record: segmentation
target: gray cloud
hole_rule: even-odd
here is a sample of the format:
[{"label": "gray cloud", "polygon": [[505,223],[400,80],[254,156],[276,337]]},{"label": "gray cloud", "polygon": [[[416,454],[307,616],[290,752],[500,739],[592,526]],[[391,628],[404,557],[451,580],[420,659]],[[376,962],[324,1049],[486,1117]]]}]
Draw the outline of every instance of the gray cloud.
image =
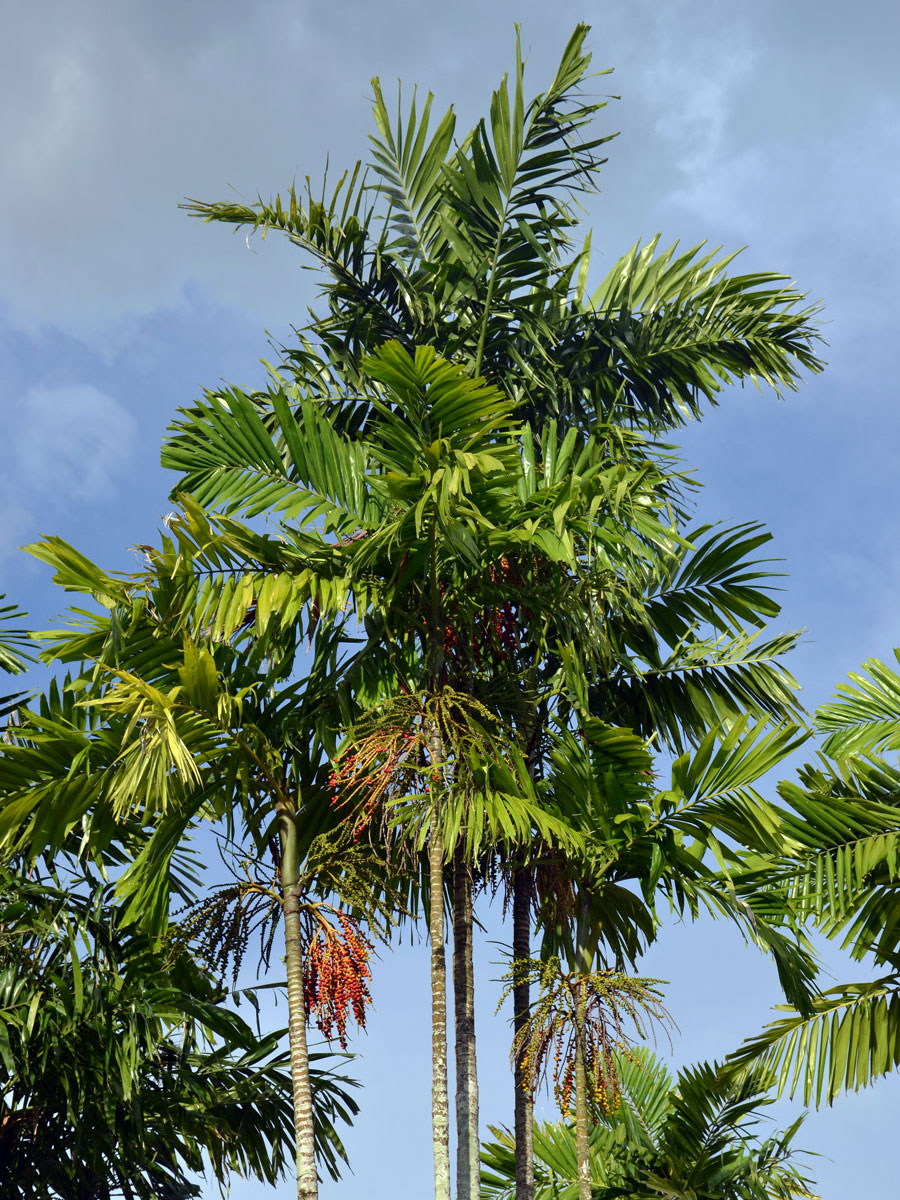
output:
[{"label": "gray cloud", "polygon": [[14,318],[24,324],[51,323],[99,340],[120,319],[177,303],[188,281],[270,327],[301,317],[309,286],[290,252],[270,248],[253,259],[220,230],[204,230],[175,207],[184,195],[221,198],[230,180],[243,195],[272,191],[308,171],[318,178],[328,150],[336,167],[364,152],[369,78],[374,72],[435,87],[441,102],[457,99],[464,123],[481,110],[500,71],[511,60],[513,19],[521,20],[533,89],[546,77],[575,19],[597,17],[592,40],[598,65],[616,65],[616,76],[597,85],[624,95],[608,112],[609,127],[625,131],[612,148],[605,194],[590,212],[610,252],[663,225],[691,237],[696,229],[787,256],[798,274],[817,258],[816,233],[832,242],[831,268],[814,272],[824,288],[853,274],[854,254],[832,243],[896,218],[885,197],[896,182],[898,99],[889,65],[900,22],[893,9],[878,20],[864,7],[849,21],[843,5],[799,0],[788,6],[769,0],[741,9],[712,0],[594,4],[480,3],[473,0],[428,8],[397,0],[375,6],[352,2],[322,6],[265,0],[253,6],[143,2],[113,8],[99,0],[76,6],[50,0],[17,12],[13,36],[5,38],[0,86],[5,111],[18,114],[2,138],[9,185],[0,198],[0,220],[13,234],[0,243],[0,279]]},{"label": "gray cloud", "polygon": [[43,532],[36,521],[57,520],[61,512],[89,508],[113,499],[118,490],[116,486],[134,453],[138,424],[119,401],[90,385],[76,385],[68,387],[35,387],[20,399],[6,427],[5,471],[0,482],[0,509],[4,513],[0,540],[0,558],[13,552],[21,543]]}]

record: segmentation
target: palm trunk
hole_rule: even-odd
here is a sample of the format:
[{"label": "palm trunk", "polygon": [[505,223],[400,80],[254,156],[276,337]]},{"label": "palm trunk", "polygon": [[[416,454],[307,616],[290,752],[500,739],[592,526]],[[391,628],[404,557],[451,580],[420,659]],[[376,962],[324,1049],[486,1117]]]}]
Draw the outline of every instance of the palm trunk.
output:
[{"label": "palm trunk", "polygon": [[581,979],[576,985],[575,996],[575,1105],[578,1200],[591,1200],[590,1123],[587,1076],[585,1057],[586,1037],[586,1007],[587,997],[584,980],[593,967],[595,948],[591,950],[591,943],[595,938],[597,929],[592,929],[590,918],[590,895],[587,887],[581,886],[578,891],[577,916],[575,926],[575,960]]},{"label": "palm trunk", "polygon": [[453,873],[454,895],[454,990],[456,1069],[457,1163],[457,1200],[477,1200],[480,1193],[479,1178],[480,1155],[479,1114],[475,1029],[472,884],[461,838],[454,852]]},{"label": "palm trunk", "polygon": [[446,964],[445,960],[443,884],[444,858],[443,840],[438,811],[436,806],[431,817],[429,846],[428,850],[430,887],[429,906],[429,930],[431,945],[432,1032],[432,1127],[434,1170],[435,1200],[450,1200],[449,1109],[447,1058]]},{"label": "palm trunk", "polygon": [[[534,1200],[533,1117],[533,1094],[522,1066],[521,1055],[517,1055],[514,1067],[515,1104],[514,1113],[516,1189],[515,1200]],[[531,909],[531,884],[528,872],[520,868],[513,875],[513,962],[530,959]],[[527,1021],[530,1007],[530,987],[526,977],[513,987],[514,1035],[517,1039]]]},{"label": "palm trunk", "polygon": [[315,1157],[313,1112],[306,1031],[307,1015],[305,1010],[303,965],[300,920],[299,866],[295,812],[282,804],[279,812],[282,854],[281,871],[289,1025],[289,1041],[294,1113],[298,1200],[318,1200],[318,1182]]},{"label": "palm trunk", "polygon": [[579,999],[576,1019],[575,1078],[575,1114],[578,1200],[592,1200],[590,1149],[590,1131],[587,1088],[587,1076],[584,1057],[584,1034],[583,1001]]}]

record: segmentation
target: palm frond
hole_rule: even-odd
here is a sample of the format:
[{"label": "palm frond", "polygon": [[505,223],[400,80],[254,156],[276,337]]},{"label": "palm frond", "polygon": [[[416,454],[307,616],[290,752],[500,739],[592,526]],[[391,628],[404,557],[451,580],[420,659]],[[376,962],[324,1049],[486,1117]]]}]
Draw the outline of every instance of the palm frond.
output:
[{"label": "palm frond", "polygon": [[820,372],[822,363],[813,350],[819,338],[814,319],[819,309],[793,288],[787,277],[772,272],[735,276],[725,274],[735,254],[718,258],[700,245],[679,255],[676,244],[658,252],[658,236],[642,248],[639,242],[614,265],[585,308],[585,314],[577,324],[576,352],[583,359],[598,414],[616,409],[620,414],[659,430],[676,427],[701,414],[703,402],[716,404],[724,386],[737,381],[768,385],[780,394],[783,389],[796,389],[801,371]]},{"label": "palm frond", "polygon": [[831,1103],[842,1090],[857,1090],[900,1066],[900,980],[895,973],[869,983],[843,985],[819,994],[810,1014],[789,1013],[768,1025],[761,1033],[746,1041],[727,1061],[734,1071],[760,1070],[772,1073],[778,1093],[791,1097],[800,1094],[805,1104]]},{"label": "palm frond", "polygon": [[324,532],[354,532],[376,521],[380,508],[366,488],[366,454],[363,446],[337,432],[313,400],[294,390],[291,395],[279,388],[252,397],[236,389],[206,395],[205,399],[183,413],[172,425],[162,451],[162,466],[181,472],[173,494],[189,492],[198,504],[211,506],[226,514],[239,512],[248,519],[263,512],[281,513],[286,520],[321,521]]},{"label": "palm frond", "polygon": [[373,110],[377,133],[369,135],[373,158],[372,169],[380,178],[380,182],[371,186],[389,200],[390,222],[396,239],[389,251],[402,254],[411,264],[428,261],[434,253],[434,241],[438,231],[438,214],[443,198],[442,171],[451,147],[455,125],[455,115],[451,106],[429,139],[429,125],[433,96],[429,91],[420,115],[417,110],[415,91],[405,124],[400,109],[403,94],[398,88],[398,115],[393,126],[383,95],[379,78],[373,78],[372,83],[374,94]]},{"label": "palm frond", "polygon": [[[863,673],[851,673],[849,677],[852,682],[837,684],[837,698],[816,710],[817,726],[828,735],[822,750],[835,759],[852,755],[881,753],[900,750],[900,674],[878,659],[870,659],[863,663]],[[896,649],[895,658],[900,664],[900,649]]]}]

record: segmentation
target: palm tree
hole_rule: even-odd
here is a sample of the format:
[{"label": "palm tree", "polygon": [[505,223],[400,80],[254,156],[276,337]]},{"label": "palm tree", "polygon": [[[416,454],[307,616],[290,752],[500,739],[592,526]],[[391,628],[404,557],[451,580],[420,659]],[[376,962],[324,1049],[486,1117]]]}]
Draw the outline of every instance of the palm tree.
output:
[{"label": "palm tree", "polygon": [[[473,571],[511,542],[563,559],[572,554],[572,535],[554,531],[555,491],[536,495],[525,505],[503,477],[522,473],[520,448],[507,422],[510,406],[501,394],[423,350],[413,358],[390,345],[366,365],[381,392],[370,400],[380,413],[364,445],[341,437],[309,404],[300,409],[306,436],[292,429],[296,415],[287,408],[281,429],[295,454],[277,471],[268,467],[264,486],[295,516],[327,514],[325,527],[346,530],[350,520],[363,523],[364,536],[332,543],[319,530],[285,529],[284,540],[266,538],[227,518],[214,526],[190,503],[158,553],[150,549],[147,579],[115,581],[53,538],[36,549],[67,587],[107,596],[119,614],[133,607],[155,614],[162,636],[136,670],[110,664],[88,704],[119,722],[110,737],[120,739],[108,778],[113,815],[150,802],[158,828],[119,887],[131,900],[131,915],[166,917],[168,856],[192,820],[206,812],[227,817],[237,795],[248,830],[264,843],[274,805],[283,830],[281,867],[287,917],[294,866],[290,858],[296,754],[286,763],[252,698],[264,678],[236,676],[230,693],[221,686],[235,671],[234,653],[219,642],[238,631],[252,643],[252,661],[271,656],[284,671],[284,646],[296,645],[298,613],[306,604],[311,628],[350,599],[388,628],[399,649],[386,664],[395,703],[421,696],[417,713],[431,791],[411,806],[410,819],[428,845],[434,990],[436,1167],[439,1187],[448,1188],[442,978],[444,845],[453,846],[464,827],[468,854],[476,856],[484,839],[512,838],[535,825],[548,838],[552,823],[516,791],[524,781],[497,765],[498,779],[478,778],[476,807],[457,783],[464,746],[489,739],[487,727],[470,718],[472,707],[448,687],[443,668],[446,614],[470,603],[464,587]],[[60,796],[24,787],[10,796],[1,822],[14,848],[41,854],[42,821],[33,821],[35,804],[46,798],[64,812]],[[322,657],[317,686],[276,695],[276,720],[306,729],[319,695],[334,688]],[[120,630],[109,627],[65,640],[56,651],[60,658],[104,662]],[[595,498],[621,481],[621,467],[614,468],[615,482],[596,471],[580,500],[583,522]],[[167,621],[174,613],[190,619],[187,640],[178,648]],[[250,497],[260,485],[260,472],[246,472],[242,484]],[[97,801],[96,771],[79,800]],[[324,766],[318,750],[307,757],[310,772]],[[303,1012],[298,992],[292,1013]]]},{"label": "palm tree", "polygon": [[[534,1083],[538,1052],[545,1053],[549,1044],[546,1006],[557,994],[574,996],[582,1006],[596,1004],[602,1014],[610,991],[625,969],[633,969],[647,945],[656,937],[660,919],[658,903],[695,915],[700,907],[732,918],[754,942],[774,956],[786,995],[804,1006],[815,969],[808,948],[791,931],[791,907],[757,892],[758,872],[748,878],[748,863],[789,850],[779,808],[764,799],[752,785],[803,740],[796,727],[771,728],[742,719],[725,735],[711,732],[693,753],[684,753],[673,764],[670,785],[658,788],[647,746],[632,730],[614,729],[584,716],[577,735],[565,729],[557,735],[543,787],[565,818],[585,836],[581,847],[565,856],[535,847],[533,867],[542,931],[541,959],[524,966],[532,978],[540,978],[543,990],[529,1019],[514,1035],[514,1058],[528,1059],[527,1082]],[[559,1092],[574,1088],[581,1195],[589,1196],[589,1085],[577,1018],[572,1056],[560,1058],[553,1076]],[[610,1047],[594,1053],[595,1088],[616,1086],[608,1070]],[[517,957],[510,975],[515,985],[523,969]]]},{"label": "palm tree", "polygon": [[[814,312],[783,276],[772,274],[728,276],[733,256],[660,247],[658,237],[623,254],[594,293],[589,292],[590,238],[575,248],[576,194],[596,188],[606,137],[586,133],[605,102],[586,102],[580,93],[591,63],[584,47],[588,27],[577,26],[547,89],[528,101],[524,92],[524,65],[518,44],[512,81],[504,78],[492,99],[489,115],[456,145],[452,109],[431,128],[431,95],[420,108],[414,98],[405,118],[392,119],[377,79],[373,81],[375,129],[368,169],[357,163],[331,192],[309,188],[250,205],[191,201],[186,207],[196,216],[254,230],[282,232],[321,269],[326,310],[302,330],[298,347],[284,350],[284,369],[326,402],[358,394],[364,356],[389,339],[410,348],[427,345],[497,385],[539,432],[549,417],[588,430],[598,421],[659,436],[717,399],[728,382],[750,380],[781,388],[795,388],[801,369],[816,371]],[[738,635],[702,655],[685,656],[680,674],[666,661],[631,672],[633,691],[688,691],[696,707],[688,723],[699,737],[711,726],[701,676],[764,674],[789,643],[777,639],[759,647]],[[177,424],[162,461],[182,473],[182,486],[203,503],[231,504],[235,456],[209,447],[189,415]],[[471,1058],[466,951],[469,922],[461,921],[459,954],[461,1064]],[[528,956],[528,873],[518,873],[513,890],[514,942]],[[362,431],[370,409],[355,402],[339,404],[344,429]],[[517,1127],[524,1146],[531,1121],[521,1087],[516,1086]],[[521,988],[515,1002],[521,1022],[528,1000]],[[271,410],[266,396],[249,399],[262,414]],[[471,1129],[471,1104],[460,1097],[460,1112]],[[520,1197],[529,1200],[526,1151]],[[222,415],[233,410],[234,392],[222,397]],[[783,701],[783,681],[765,699]],[[743,701],[739,679],[728,700]],[[460,1141],[457,1160],[467,1161],[467,1147]],[[685,670],[692,672],[697,685],[683,684]],[[460,1195],[469,1196],[471,1185],[460,1180]]]},{"label": "palm tree", "polygon": [[[265,672],[240,648],[167,631],[165,586],[135,607],[134,581],[106,578],[104,593],[113,611],[84,630],[65,636],[48,656],[80,663],[81,673],[60,690],[54,686],[36,711],[21,710],[2,763],[4,854],[34,862],[82,844],[75,853],[101,859],[114,845],[117,865],[126,864],[115,893],[123,903],[122,919],[158,939],[165,936],[173,892],[190,901],[193,890],[173,873],[173,859],[198,822],[223,822],[226,834],[250,838],[260,868],[212,911],[224,932],[206,939],[207,951],[225,938],[225,948],[246,947],[248,922],[270,927],[280,909],[285,931],[290,1046],[299,1195],[316,1195],[316,1114],[306,1030],[309,1003],[317,1003],[319,1024],[335,1015],[343,1038],[344,1007],[332,995],[305,996],[304,956],[326,958],[335,967],[330,986],[343,988],[349,972],[364,980],[367,953],[353,916],[313,897],[333,893],[371,917],[386,910],[376,897],[369,899],[370,861],[354,854],[337,834],[325,778],[327,770],[315,732],[332,690],[333,643],[320,639],[309,677],[301,684],[278,685],[279,668]],[[101,571],[77,555],[83,588],[94,590]],[[113,650],[128,668],[108,658]]]},{"label": "palm tree", "polygon": [[549,1073],[551,1062],[556,1101],[565,1117],[570,1113],[573,1102],[577,1166],[578,1200],[591,1200],[590,1131],[590,1101],[601,1107],[615,1105],[620,1087],[616,1051],[625,1046],[629,1021],[640,1037],[647,1037],[655,1024],[669,1020],[654,980],[643,979],[607,969],[597,969],[589,937],[582,928],[586,913],[580,910],[575,938],[577,950],[564,961],[553,956],[531,961],[515,958],[509,977],[508,991],[517,985],[524,973],[539,985],[539,995],[524,1025],[517,1031],[513,1046],[513,1060],[522,1063],[528,1090]]},{"label": "palm tree", "polygon": [[[616,1068],[620,1088],[614,1104],[595,1107],[596,1119],[590,1134],[590,1195],[596,1200],[638,1200],[649,1195],[690,1196],[700,1200],[814,1200],[811,1180],[801,1166],[793,1142],[801,1122],[794,1123],[788,1130],[761,1138],[755,1132],[760,1109],[771,1102],[759,1080],[750,1078],[740,1083],[724,1078],[715,1065],[702,1064],[681,1071],[677,1079],[644,1047],[636,1047],[619,1056]],[[575,1131],[570,1123],[544,1124],[535,1128],[536,1200],[575,1200],[579,1196]],[[515,1193],[515,1142],[505,1130],[491,1129],[493,1140],[482,1149],[482,1195],[485,1200],[511,1200]]]},{"label": "palm tree", "polygon": [[[201,492],[213,478],[228,507],[252,513],[271,503],[299,524],[320,515],[341,540],[336,544],[286,525],[281,545],[257,536],[230,518],[212,520],[189,505],[175,528],[179,544],[160,566],[160,574],[186,573],[197,623],[219,637],[244,619],[259,594],[265,628],[314,594],[318,620],[365,584],[370,622],[380,614],[357,670],[372,647],[390,646],[385,687],[417,687],[429,662],[516,728],[520,751],[533,767],[544,753],[547,720],[561,688],[566,708],[574,714],[571,687],[599,696],[583,702],[584,713],[598,707],[644,727],[654,724],[670,742],[686,724],[688,735],[746,710],[785,716],[794,712],[790,678],[774,660],[793,643],[787,636],[757,650],[740,630],[741,620],[760,624],[778,608],[765,593],[769,576],[747,557],[766,537],[752,528],[685,541],[653,516],[664,502],[669,479],[639,455],[627,464],[628,441],[617,437],[613,457],[605,428],[586,440],[573,432],[558,444],[551,426],[543,433],[541,458],[529,430],[513,449],[489,442],[497,464],[474,509],[472,495],[460,494],[469,528],[440,514],[451,540],[442,537],[440,572],[432,574],[424,516],[409,523],[429,487],[447,471],[440,459],[427,463],[433,437],[407,395],[411,362],[394,349],[369,361],[404,425],[391,430],[398,445],[384,446],[388,424],[370,418],[367,437],[352,440],[336,433],[309,399],[273,392],[267,417],[259,399],[230,392],[226,405],[214,396],[188,413],[181,436],[192,448],[193,483]],[[501,648],[509,670],[472,662],[479,628],[512,605],[516,646]],[[394,524],[383,526],[384,486],[371,470],[393,470]],[[516,932],[526,958],[528,914],[515,900]],[[440,407],[427,415],[433,430],[452,432]],[[554,514],[551,527],[523,532],[541,511]],[[420,436],[420,466],[410,460],[409,437]],[[576,647],[598,659],[598,666],[583,667]],[[197,594],[194,580],[197,569],[210,577]],[[701,620],[721,636],[700,636]],[[432,406],[445,400],[434,388],[427,397]],[[565,538],[558,533],[560,511],[566,512]],[[454,644],[447,646],[447,621],[453,622]],[[59,566],[60,553],[43,550]],[[247,438],[236,440],[235,420]],[[435,686],[434,666],[425,688]],[[488,437],[504,436],[500,425]]]},{"label": "palm tree", "polygon": [[[0,878],[0,1142],[6,1187],[28,1200],[104,1200],[121,1189],[136,1197],[200,1195],[189,1175],[204,1171],[204,1154],[223,1186],[233,1170],[275,1185],[290,1159],[291,1131],[290,1081],[277,1032],[262,1038],[223,1002],[223,991],[189,953],[178,929],[160,946],[122,922],[122,906],[112,903],[110,886],[76,876],[64,892],[51,881],[4,870]],[[358,1111],[345,1079],[315,1065],[316,1150],[334,1178],[345,1155],[335,1126]]]},{"label": "palm tree", "polygon": [[[501,703],[516,728],[533,774],[545,780],[542,801],[564,811],[572,786],[556,792],[553,776],[554,727],[585,730],[600,717],[611,724],[629,726],[676,752],[741,719],[744,714],[786,722],[797,716],[792,680],[778,660],[795,639],[783,635],[756,646],[746,626],[760,627],[777,614],[767,562],[751,556],[769,537],[755,526],[723,531],[693,530],[683,539],[672,529],[663,541],[645,545],[632,557],[630,543],[618,542],[612,555],[603,547],[565,581],[532,578],[528,565],[516,561],[498,581],[497,601],[514,607],[515,635],[506,646],[510,684]],[[514,957],[529,960],[532,915],[542,850],[518,847],[505,868],[512,896]],[[559,448],[550,429],[541,438],[544,456],[528,466],[530,475],[583,470],[573,431]],[[529,1089],[518,1058],[514,1064],[521,1191],[528,1194]],[[526,1024],[529,1005],[527,973],[521,973],[514,992],[514,1027],[517,1037]],[[638,917],[629,894],[621,890],[616,898],[620,911],[605,921],[620,931]],[[693,875],[694,862],[672,860],[666,869]],[[645,916],[628,935],[638,939],[654,923]],[[646,880],[650,864],[644,862],[633,878]],[[571,736],[568,748],[577,760],[581,745]],[[605,845],[611,830],[594,831]],[[651,774],[649,758],[642,767]]]}]

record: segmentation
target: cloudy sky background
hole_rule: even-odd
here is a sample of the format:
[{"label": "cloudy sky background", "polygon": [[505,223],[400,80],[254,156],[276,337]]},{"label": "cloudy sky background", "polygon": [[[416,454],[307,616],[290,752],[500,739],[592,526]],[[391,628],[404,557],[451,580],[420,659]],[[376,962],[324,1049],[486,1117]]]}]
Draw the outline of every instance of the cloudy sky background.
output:
[{"label": "cloudy sky background", "polygon": [[[126,4],[41,0],[10,17],[0,49],[0,150],[6,179],[0,195],[0,398],[6,445],[0,477],[0,586],[43,626],[64,608],[41,567],[17,549],[42,533],[59,533],[111,568],[128,568],[133,544],[152,540],[170,486],[158,466],[159,439],[174,410],[220,379],[249,386],[259,382],[268,339],[286,340],[314,297],[314,281],[289,245],[204,226],[176,208],[183,197],[266,196],[308,173],[318,181],[328,154],[335,172],[365,153],[371,75],[432,88],[440,110],[455,102],[463,130],[485,109],[497,79],[513,62],[513,21],[521,21],[529,92],[543,87],[576,20],[591,22],[595,66],[616,68],[596,89],[621,95],[600,117],[601,127],[622,133],[611,145],[601,195],[589,201],[598,275],[639,236],[747,247],[742,268],[782,269],[825,306],[828,370],[785,401],[740,391],[681,439],[686,458],[706,485],[698,514],[708,520],[764,520],[788,569],[782,627],[809,631],[792,664],[811,709],[867,655],[888,656],[899,639],[896,459],[900,436],[896,372],[900,165],[899,8],[880,0],[761,0],[740,7],[723,0],[494,1],[335,3],[136,0]],[[356,1171],[340,1194],[376,1200],[428,1194],[426,947],[416,946],[386,958],[375,977],[377,1010],[355,1071],[366,1081],[362,1113],[348,1141]],[[673,981],[667,995],[679,1025],[676,1059],[722,1055],[763,1022],[777,996],[771,971],[727,929],[670,930],[646,968]],[[900,1081],[893,1079],[809,1118],[799,1142],[826,1155],[815,1167],[824,1198],[895,1196],[895,1130]],[[485,1120],[502,1124],[511,1118],[503,1020],[489,1021],[497,952],[486,940],[481,952]],[[231,1191],[238,1200],[269,1194],[238,1182]]]}]

